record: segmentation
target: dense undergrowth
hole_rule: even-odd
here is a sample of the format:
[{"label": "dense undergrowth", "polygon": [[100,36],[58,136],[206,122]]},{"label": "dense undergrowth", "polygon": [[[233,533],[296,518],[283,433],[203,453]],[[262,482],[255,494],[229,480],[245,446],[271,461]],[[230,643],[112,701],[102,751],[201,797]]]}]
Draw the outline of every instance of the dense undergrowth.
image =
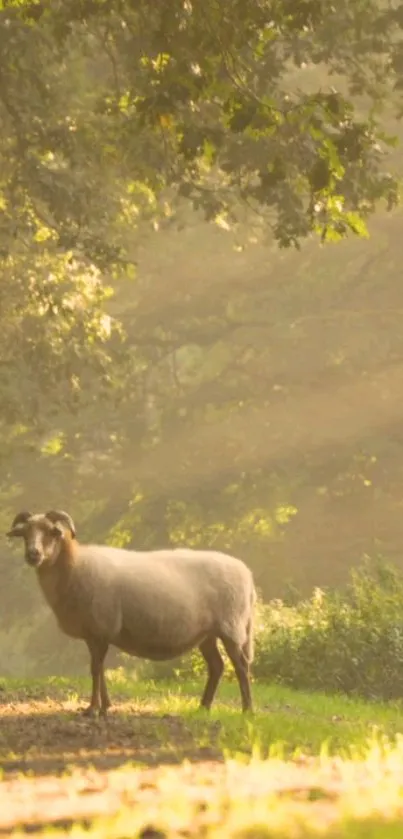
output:
[{"label": "dense undergrowth", "polygon": [[258,637],[254,670],[256,676],[264,679],[271,678],[289,686],[310,690],[356,694],[369,698],[392,699],[403,697],[403,578],[398,570],[381,560],[367,561],[358,569],[351,572],[349,584],[344,592],[315,590],[310,599],[288,606],[280,602],[263,610],[261,631]]}]

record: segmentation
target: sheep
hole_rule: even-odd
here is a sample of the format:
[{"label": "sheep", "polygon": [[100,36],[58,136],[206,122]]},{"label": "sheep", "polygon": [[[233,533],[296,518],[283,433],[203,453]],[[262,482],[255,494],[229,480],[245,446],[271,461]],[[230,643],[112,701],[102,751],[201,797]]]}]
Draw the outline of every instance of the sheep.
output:
[{"label": "sheep", "polygon": [[252,572],[243,561],[226,554],[209,550],[169,549],[144,552],[113,547],[79,543],[72,517],[62,510],[50,510],[45,514],[19,513],[14,519],[7,537],[23,537],[25,545],[25,561],[36,570],[38,582],[62,632],[86,643],[90,656],[92,691],[90,703],[84,711],[85,715],[106,714],[110,704],[104,671],[104,661],[110,645],[139,658],[160,661],[176,658],[198,647],[207,666],[207,681],[199,705],[206,710],[210,709],[224,669],[224,663],[217,645],[220,639],[234,668],[239,685],[243,712],[253,712],[250,681],[250,668],[254,651],[253,622],[256,593]]}]

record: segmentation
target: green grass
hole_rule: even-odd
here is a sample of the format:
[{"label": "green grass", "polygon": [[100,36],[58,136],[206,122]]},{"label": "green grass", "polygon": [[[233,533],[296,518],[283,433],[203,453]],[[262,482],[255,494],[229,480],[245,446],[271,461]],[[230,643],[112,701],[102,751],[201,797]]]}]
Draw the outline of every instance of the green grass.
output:
[{"label": "green grass", "polygon": [[[181,715],[197,734],[209,729],[211,720],[221,722],[220,744],[229,756],[241,751],[250,752],[258,747],[264,756],[273,751],[292,757],[296,750],[311,754],[319,754],[325,749],[331,753],[348,753],[366,748],[370,739],[375,735],[385,735],[392,741],[396,734],[403,733],[403,702],[384,703],[355,700],[349,697],[300,692],[274,685],[254,684],[255,712],[252,717],[240,714],[240,705],[237,685],[233,682],[222,683],[215,702],[209,715],[198,709],[203,682],[151,681],[143,682],[129,679],[119,671],[108,674],[111,695],[119,708],[119,702],[133,702],[138,710],[160,715]],[[49,695],[69,698],[75,703],[89,694],[90,684],[88,679],[75,680],[73,688],[70,680],[59,679],[30,682],[28,688],[29,694],[43,695],[44,685],[49,685]],[[10,682],[18,689],[27,690],[26,683]]]},{"label": "green grass", "polygon": [[[108,720],[87,721],[77,714],[89,694],[89,679],[0,680],[0,763],[4,775],[0,787],[0,832],[17,824],[23,829],[57,828],[59,835],[74,826],[74,836],[100,837],[170,839],[182,836],[209,839],[254,839],[316,836],[319,830],[328,837],[401,837],[403,829],[403,722],[403,703],[373,703],[337,696],[301,693],[275,686],[254,683],[255,716],[241,715],[236,683],[223,682],[210,716],[198,709],[202,683],[135,681],[119,671],[107,674],[114,706]],[[43,777],[56,785],[50,815],[48,788],[41,806]],[[155,833],[143,833],[151,825]]]}]

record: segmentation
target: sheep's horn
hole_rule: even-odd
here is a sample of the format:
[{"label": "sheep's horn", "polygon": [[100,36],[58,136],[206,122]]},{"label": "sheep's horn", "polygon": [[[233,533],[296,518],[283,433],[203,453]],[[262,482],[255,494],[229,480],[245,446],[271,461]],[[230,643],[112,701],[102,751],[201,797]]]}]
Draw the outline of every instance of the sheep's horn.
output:
[{"label": "sheep's horn", "polygon": [[22,511],[16,515],[12,523],[11,530],[7,534],[8,537],[21,535],[22,530],[21,526],[25,524],[31,517],[33,513],[26,511]]},{"label": "sheep's horn", "polygon": [[66,524],[70,530],[73,538],[77,537],[75,527],[73,520],[69,514],[64,511],[60,510],[51,510],[45,513],[45,517],[55,524],[60,521]]},{"label": "sheep's horn", "polygon": [[12,523],[12,527],[14,527],[18,524],[26,523],[32,516],[33,514],[30,512],[26,511],[22,511],[16,515]]}]

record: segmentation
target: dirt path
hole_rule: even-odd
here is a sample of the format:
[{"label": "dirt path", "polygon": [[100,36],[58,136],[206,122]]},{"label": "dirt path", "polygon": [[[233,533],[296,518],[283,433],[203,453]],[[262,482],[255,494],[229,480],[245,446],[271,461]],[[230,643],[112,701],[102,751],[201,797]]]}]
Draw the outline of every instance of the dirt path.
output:
[{"label": "dirt path", "polygon": [[[124,835],[139,836],[143,839],[166,839],[181,836],[204,837],[208,827],[212,826],[227,838],[243,834],[238,831],[243,826],[286,823],[288,830],[280,835],[299,836],[298,826],[305,825],[303,836],[316,834],[318,826],[324,831],[351,811],[351,817],[368,818],[383,811],[390,818],[402,809],[396,794],[401,776],[392,767],[384,769],[382,777],[369,765],[344,764],[336,759],[323,763],[312,757],[291,762],[275,760],[247,765],[233,761],[222,763],[210,761],[155,768],[128,768],[108,771],[86,770],[62,777],[39,777],[7,780],[0,783],[0,835],[9,835],[12,830],[22,835],[51,827],[62,834],[75,824],[75,830],[94,828],[96,834],[99,819],[103,820],[103,835],[120,837]],[[267,834],[246,832],[249,836]]]},{"label": "dirt path", "polygon": [[[130,808],[132,817],[143,830],[149,825],[167,825],[167,820],[175,830],[184,829],[191,823],[195,833],[209,821],[222,818],[222,806],[236,793],[239,805],[239,795],[246,802],[260,799],[269,795],[286,795],[299,807],[304,800],[316,804],[315,809],[323,810],[323,804],[327,805],[327,820],[334,819],[337,814],[335,809],[342,787],[336,776],[319,779],[316,771],[306,766],[290,765],[273,762],[271,773],[256,772],[245,766],[227,765],[211,762],[175,767],[102,772],[91,770],[76,772],[65,778],[45,777],[5,781],[0,786],[0,833],[7,833],[16,827],[31,832],[51,825],[66,831],[75,821],[87,828],[95,817],[112,817]],[[180,805],[176,806],[179,789],[181,798]]]}]

